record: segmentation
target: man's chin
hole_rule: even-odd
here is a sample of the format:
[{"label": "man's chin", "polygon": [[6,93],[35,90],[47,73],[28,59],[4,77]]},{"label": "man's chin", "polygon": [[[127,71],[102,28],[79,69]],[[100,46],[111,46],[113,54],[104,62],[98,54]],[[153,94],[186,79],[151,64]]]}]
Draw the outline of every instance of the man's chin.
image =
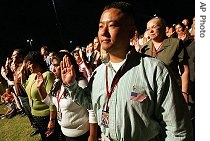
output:
[{"label": "man's chin", "polygon": [[102,45],[102,49],[106,52],[108,52],[112,49],[112,45],[110,43],[109,45],[107,44],[103,46]]}]

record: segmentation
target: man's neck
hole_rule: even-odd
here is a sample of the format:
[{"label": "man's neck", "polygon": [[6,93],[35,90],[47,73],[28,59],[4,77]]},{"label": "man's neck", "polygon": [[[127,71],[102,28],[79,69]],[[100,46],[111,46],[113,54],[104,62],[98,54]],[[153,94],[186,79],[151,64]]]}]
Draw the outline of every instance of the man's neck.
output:
[{"label": "man's neck", "polygon": [[109,51],[110,60],[111,62],[116,63],[122,62],[125,58],[126,60],[126,56],[130,49],[130,48],[125,49],[127,50],[121,50],[117,52],[118,51],[110,52]]},{"label": "man's neck", "polygon": [[123,61],[126,57],[126,54],[116,54],[118,55],[114,54],[109,54],[110,56],[110,61],[114,63],[118,63]]},{"label": "man's neck", "polygon": [[164,37],[161,37],[157,39],[152,39],[152,42],[155,48],[157,48],[161,45],[163,44],[164,39],[168,38],[166,36],[162,36]]},{"label": "man's neck", "polygon": [[168,37],[165,35],[159,35],[159,37],[151,40],[153,41],[151,42],[156,43],[162,43],[164,40],[165,39]]}]

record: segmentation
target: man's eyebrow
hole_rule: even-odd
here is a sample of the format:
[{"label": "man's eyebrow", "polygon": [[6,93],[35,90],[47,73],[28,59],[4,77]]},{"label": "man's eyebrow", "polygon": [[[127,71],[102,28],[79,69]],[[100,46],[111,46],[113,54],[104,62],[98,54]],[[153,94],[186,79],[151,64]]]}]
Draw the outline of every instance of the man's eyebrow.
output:
[{"label": "man's eyebrow", "polygon": [[109,22],[107,23],[114,22],[119,22],[116,20],[105,20],[107,21],[103,20],[105,21],[101,21],[98,23],[102,23]]}]

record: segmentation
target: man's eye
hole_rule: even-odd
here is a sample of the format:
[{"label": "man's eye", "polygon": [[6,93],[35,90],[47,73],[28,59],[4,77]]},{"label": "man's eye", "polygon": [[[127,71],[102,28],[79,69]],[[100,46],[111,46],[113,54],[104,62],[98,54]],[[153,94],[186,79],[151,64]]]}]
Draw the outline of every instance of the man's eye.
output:
[{"label": "man's eye", "polygon": [[115,27],[119,26],[115,23],[112,23],[108,25],[111,27]]},{"label": "man's eye", "polygon": [[99,28],[103,28],[103,25],[101,24],[99,24]]}]

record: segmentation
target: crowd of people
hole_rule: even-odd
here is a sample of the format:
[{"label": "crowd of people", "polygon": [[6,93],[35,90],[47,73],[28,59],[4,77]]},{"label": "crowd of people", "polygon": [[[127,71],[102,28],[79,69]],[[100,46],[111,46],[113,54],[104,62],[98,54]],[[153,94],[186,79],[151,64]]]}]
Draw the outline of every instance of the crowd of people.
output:
[{"label": "crowd of people", "polygon": [[98,28],[98,33],[88,45],[85,49],[77,45],[73,51],[60,49],[59,52],[52,50],[47,45],[41,46],[39,50],[26,52],[22,49],[15,49],[5,61],[5,65],[1,66],[0,86],[1,90],[1,100],[9,110],[0,118],[11,118],[20,113],[27,116],[30,123],[34,130],[31,134],[31,136],[35,135],[39,133],[42,141],[95,141],[99,140],[106,141],[134,141],[138,140],[145,141],[161,141],[165,140],[176,141],[194,141],[195,70],[195,21],[194,17],[191,26],[189,19],[183,19],[183,21],[177,21],[177,25],[168,25],[166,21],[160,17],[154,17],[147,22],[145,32],[141,36],[135,24],[135,12],[131,4],[124,2],[114,2],[105,6],[101,15]]}]

